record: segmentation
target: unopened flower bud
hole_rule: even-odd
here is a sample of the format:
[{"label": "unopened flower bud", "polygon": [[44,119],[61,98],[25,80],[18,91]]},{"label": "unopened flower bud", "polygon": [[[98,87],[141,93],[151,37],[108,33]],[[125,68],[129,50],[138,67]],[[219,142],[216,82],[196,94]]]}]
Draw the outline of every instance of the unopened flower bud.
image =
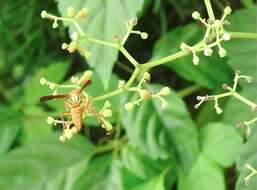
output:
[{"label": "unopened flower bud", "polygon": [[107,109],[103,111],[103,117],[107,118],[112,116],[112,110],[111,109]]},{"label": "unopened flower bud", "polygon": [[161,89],[160,94],[164,96],[166,96],[170,94],[170,92],[171,92],[169,87],[165,87]]},{"label": "unopened flower bud", "polygon": [[44,19],[47,18],[48,14],[44,9],[41,13],[41,17]]},{"label": "unopened flower bud", "polygon": [[134,19],[130,19],[128,23],[129,25],[133,27],[137,25],[138,21],[137,18],[132,18]]},{"label": "unopened flower bud", "polygon": [[46,85],[47,84],[47,80],[45,78],[41,77],[40,80],[40,84],[42,85]]},{"label": "unopened flower bud", "polygon": [[71,79],[71,83],[77,83],[79,81],[78,77],[76,77],[72,76]]},{"label": "unopened flower bud", "polygon": [[198,65],[199,63],[199,57],[198,56],[194,56],[193,59],[193,63],[194,65]]},{"label": "unopened flower bud", "polygon": [[220,48],[218,54],[219,52],[220,57],[222,57],[222,58],[227,56],[227,53],[225,49],[224,48]]},{"label": "unopened flower bud", "polygon": [[146,39],[148,38],[148,34],[145,32],[141,32],[143,33],[140,33],[141,38],[145,40]]},{"label": "unopened flower bud", "polygon": [[216,107],[216,112],[217,114],[221,114],[223,111],[220,107]]},{"label": "unopened flower bud", "polygon": [[224,11],[225,14],[230,15],[232,11],[232,10],[229,6],[225,8]]},{"label": "unopened flower bud", "polygon": [[48,118],[47,116],[47,123],[51,125],[54,123],[55,119],[54,118],[49,116]]},{"label": "unopened flower bud", "polygon": [[229,41],[231,38],[231,34],[227,32],[225,32],[223,36],[224,41]]},{"label": "unopened flower bud", "polygon": [[75,52],[76,51],[78,47],[78,43],[76,41],[72,41],[69,45],[68,51],[71,53]]},{"label": "unopened flower bud", "polygon": [[182,50],[185,50],[187,47],[186,43],[182,42],[180,45],[180,49]]},{"label": "unopened flower bud", "polygon": [[196,20],[200,18],[201,17],[199,12],[195,11],[192,13],[192,17]]},{"label": "unopened flower bud", "polygon": [[55,29],[59,26],[58,25],[57,21],[55,21],[52,26],[53,29]]},{"label": "unopened flower bud", "polygon": [[74,134],[78,133],[78,128],[77,127],[73,127],[71,130],[72,133]]},{"label": "unopened flower bud", "polygon": [[79,13],[79,17],[85,17],[89,15],[89,8],[88,7],[84,7]]},{"label": "unopened flower bud", "polygon": [[64,50],[68,48],[68,44],[66,43],[62,43],[62,49]]},{"label": "unopened flower bud", "polygon": [[59,140],[63,143],[64,143],[66,139],[64,135],[61,135],[59,138]]},{"label": "unopened flower bud", "polygon": [[146,81],[150,81],[150,74],[147,72],[145,72],[143,76],[143,77]]},{"label": "unopened flower bud", "polygon": [[52,90],[56,88],[57,86],[57,84],[53,83],[49,83],[49,88]]},{"label": "unopened flower bud", "polygon": [[204,55],[207,56],[211,56],[213,52],[211,48],[207,47],[205,48],[204,49]]},{"label": "unopened flower bud", "polygon": [[130,102],[125,104],[125,108],[127,111],[131,111],[134,107],[134,104]]},{"label": "unopened flower bud", "polygon": [[73,18],[71,17],[75,17],[77,13],[77,12],[74,7],[68,7],[67,10],[67,16]]},{"label": "unopened flower bud", "polygon": [[138,91],[140,92],[139,93],[140,97],[146,99],[148,96],[149,92],[147,90],[143,89],[142,89]]}]

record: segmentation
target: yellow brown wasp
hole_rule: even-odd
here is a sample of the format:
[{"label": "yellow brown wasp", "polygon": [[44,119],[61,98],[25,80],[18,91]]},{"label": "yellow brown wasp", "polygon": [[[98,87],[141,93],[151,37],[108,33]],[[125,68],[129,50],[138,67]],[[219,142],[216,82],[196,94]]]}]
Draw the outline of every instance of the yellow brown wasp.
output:
[{"label": "yellow brown wasp", "polygon": [[83,114],[86,110],[91,110],[92,106],[92,101],[89,97],[85,97],[82,92],[82,90],[86,87],[91,84],[91,80],[86,80],[79,89],[75,89],[70,92],[71,93],[65,94],[61,94],[42,96],[40,99],[41,102],[43,102],[56,99],[66,99],[65,104],[65,106],[66,112],[62,112],[60,116],[61,116],[62,121],[64,130],[66,128],[67,128],[64,118],[66,116],[70,116],[72,121],[79,132],[82,126]]}]

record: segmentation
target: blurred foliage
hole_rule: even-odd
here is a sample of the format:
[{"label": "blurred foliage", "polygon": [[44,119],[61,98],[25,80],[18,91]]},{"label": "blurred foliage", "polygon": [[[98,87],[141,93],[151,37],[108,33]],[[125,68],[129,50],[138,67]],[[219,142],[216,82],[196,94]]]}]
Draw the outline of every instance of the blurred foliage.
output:
[{"label": "blurred foliage", "polygon": [[[232,83],[234,71],[238,70],[253,77],[255,82],[251,85],[240,83],[242,94],[256,102],[256,83],[257,79],[256,56],[257,49],[255,41],[237,39],[227,42],[228,57],[224,59],[214,56],[210,58],[200,57],[200,65],[196,67],[192,64],[191,55],[151,70],[153,78],[151,88],[157,90],[166,84],[173,89],[171,95],[166,98],[170,106],[162,110],[158,101],[150,100],[128,114],[123,108],[124,102],[135,97],[130,94],[111,98],[114,113],[111,120],[114,126],[114,134],[106,136],[95,120],[85,118],[83,132],[65,144],[59,143],[58,136],[61,131],[59,126],[52,129],[46,122],[47,116],[59,117],[64,108],[62,99],[41,105],[38,98],[51,92],[38,83],[41,76],[57,83],[65,83],[74,74],[79,75],[89,67],[94,68],[93,84],[86,89],[91,96],[98,96],[116,88],[119,79],[127,79],[129,75],[130,65],[117,51],[108,48],[85,44],[91,50],[92,56],[87,62],[77,54],[67,56],[61,49],[61,42],[70,42],[69,35],[73,28],[65,25],[53,30],[50,24],[43,21],[40,17],[40,12],[44,9],[55,14],[64,14],[69,5],[79,8],[86,6],[92,7],[90,19],[82,23],[89,33],[101,39],[112,40],[116,34],[122,35],[125,30],[124,20],[138,15],[139,19],[137,29],[148,32],[150,38],[144,41],[133,35],[128,41],[127,49],[141,63],[176,52],[182,41],[192,44],[201,39],[202,27],[196,23],[192,23],[191,14],[195,9],[206,14],[203,2],[198,0],[142,0],[138,1],[112,0],[40,1],[8,0],[0,2],[0,153],[0,190],[43,190],[80,190],[84,189],[95,190],[101,189],[120,190],[162,190],[167,189],[190,190],[222,190],[226,189],[255,190],[256,184],[256,176],[250,186],[245,186],[243,179],[247,172],[243,163],[248,162],[257,168],[256,157],[256,132],[250,136],[246,144],[242,146],[244,139],[241,131],[234,127],[238,121],[253,119],[254,114],[243,104],[233,99],[229,99],[223,102],[224,114],[218,117],[213,108],[213,102],[208,103],[197,112],[193,109],[196,95],[218,92],[222,83]],[[228,1],[218,0],[213,2],[214,10],[218,15],[227,4],[236,10],[229,19],[232,25],[227,28],[231,31],[256,32],[256,6],[252,1],[246,0]],[[178,91],[196,84],[202,88],[183,99]],[[95,106],[100,108],[104,102],[100,102]]]}]

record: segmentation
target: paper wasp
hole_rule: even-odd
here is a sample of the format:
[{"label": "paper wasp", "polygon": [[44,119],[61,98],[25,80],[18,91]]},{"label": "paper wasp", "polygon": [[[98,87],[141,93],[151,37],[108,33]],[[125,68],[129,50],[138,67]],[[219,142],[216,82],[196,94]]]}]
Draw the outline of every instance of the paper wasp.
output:
[{"label": "paper wasp", "polygon": [[61,94],[42,96],[40,99],[41,102],[43,102],[56,99],[66,99],[65,104],[65,106],[66,112],[62,112],[60,116],[61,116],[62,121],[64,130],[66,128],[67,128],[64,118],[66,116],[70,116],[72,121],[79,132],[82,126],[83,114],[86,110],[91,110],[92,106],[92,102],[89,97],[85,97],[82,93],[82,90],[86,87],[91,84],[91,80],[86,80],[79,89],[75,89],[70,92],[71,93],[65,94]]}]

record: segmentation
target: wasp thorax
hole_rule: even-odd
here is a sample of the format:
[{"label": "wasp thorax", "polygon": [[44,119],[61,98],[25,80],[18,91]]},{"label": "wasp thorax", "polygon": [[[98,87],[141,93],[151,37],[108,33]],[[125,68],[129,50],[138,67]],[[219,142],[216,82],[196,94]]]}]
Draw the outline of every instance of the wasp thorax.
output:
[{"label": "wasp thorax", "polygon": [[79,92],[77,91],[79,90],[73,90],[72,92],[71,90],[70,97],[73,103],[80,103],[81,99],[81,96]]}]

